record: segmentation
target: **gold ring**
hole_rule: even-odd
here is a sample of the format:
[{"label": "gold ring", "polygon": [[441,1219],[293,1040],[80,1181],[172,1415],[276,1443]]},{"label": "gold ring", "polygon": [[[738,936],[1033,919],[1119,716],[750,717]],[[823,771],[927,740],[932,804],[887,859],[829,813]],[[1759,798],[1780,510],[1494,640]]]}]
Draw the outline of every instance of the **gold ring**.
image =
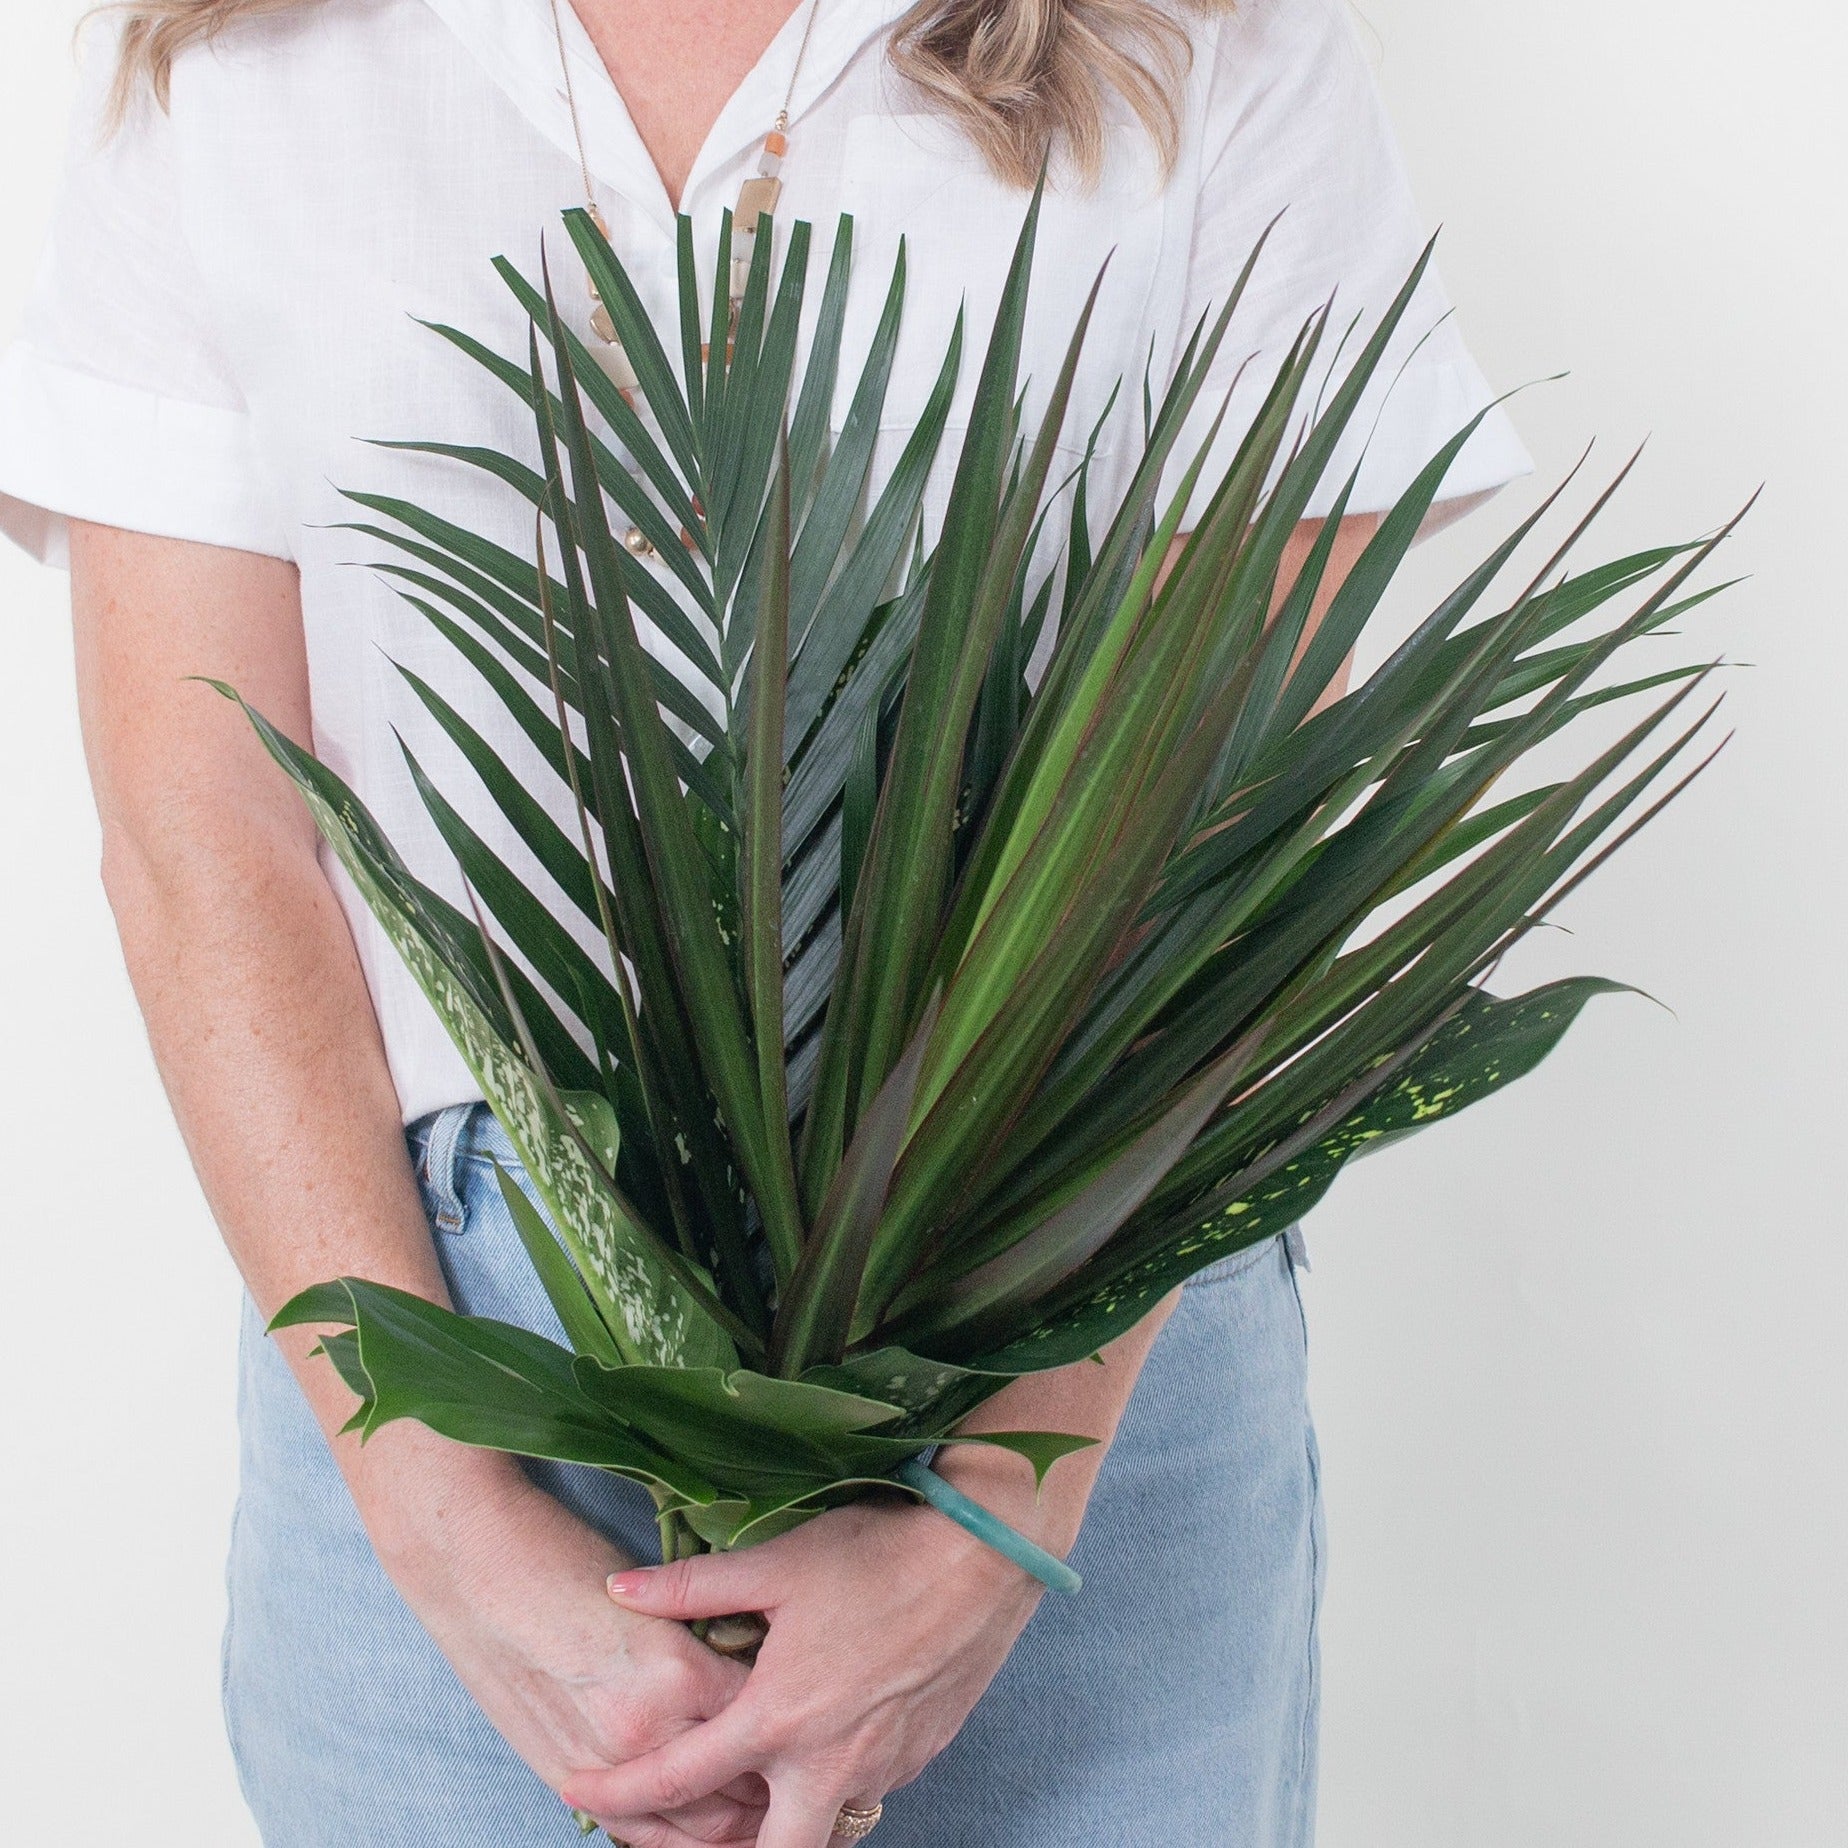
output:
[{"label": "gold ring", "polygon": [[841,1807],[834,1821],[833,1832],[835,1836],[853,1842],[861,1841],[871,1834],[883,1815],[883,1803],[879,1802],[864,1808],[848,1804]]}]

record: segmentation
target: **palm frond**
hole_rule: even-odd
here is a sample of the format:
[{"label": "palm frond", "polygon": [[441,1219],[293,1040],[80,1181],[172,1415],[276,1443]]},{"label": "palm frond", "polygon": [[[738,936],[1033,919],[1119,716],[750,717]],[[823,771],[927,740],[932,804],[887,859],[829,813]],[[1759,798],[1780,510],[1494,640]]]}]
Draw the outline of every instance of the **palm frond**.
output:
[{"label": "palm frond", "polygon": [[[1170,380],[1143,382],[1144,430],[1114,504],[1099,505],[1096,423],[1071,475],[1054,471],[1088,336],[1088,301],[1030,428],[1020,372],[1040,202],[1028,209],[953,460],[945,453],[965,337],[959,320],[909,433],[881,436],[904,312],[902,247],[857,374],[841,376],[853,240],[843,220],[811,304],[809,228],[758,238],[734,325],[726,224],[707,300],[683,223],[675,317],[661,329],[588,215],[566,221],[641,382],[631,404],[560,315],[548,279],[498,267],[532,323],[523,361],[445,326],[435,332],[522,401],[534,423],[530,455],[452,444],[401,444],[491,477],[537,522],[531,558],[400,499],[353,495],[383,572],[477,682],[493,724],[428,671],[402,670],[408,706],[474,781],[441,789],[407,728],[406,770],[480,914],[474,922],[413,874],[339,779],[252,715],[505,1121],[544,1210],[506,1179],[508,1205],[570,1350],[347,1279],[305,1294],[283,1319],[334,1325],[324,1349],[362,1396],[361,1427],[412,1416],[470,1442],[592,1463],[645,1483],[682,1533],[719,1546],[766,1535],[881,1484],[1014,1376],[1093,1354],[1204,1263],[1278,1232],[1323,1195],[1347,1161],[1491,1096],[1541,1061],[1608,981],[1588,977],[1501,999],[1485,985],[1517,942],[1705,768],[1707,661],[1662,659],[1663,631],[1716,592],[1693,581],[1731,530],[1568,569],[1623,474],[1534,569],[1517,570],[1565,488],[1497,543],[1368,679],[1335,697],[1336,673],[1379,610],[1479,418],[1462,427],[1408,486],[1331,595],[1334,533],[1359,479],[1328,479],[1415,297],[1429,254],[1317,404],[1330,330],[1325,310],[1274,363],[1250,426],[1180,455],[1263,248],[1221,311],[1192,330]],[[1643,709],[1568,770],[1522,785],[1534,755],[1622,701]],[[1286,548],[1318,494],[1336,510],[1292,578]],[[924,492],[941,463],[953,468],[945,517],[923,531]],[[1005,1441],[1046,1467],[1069,1442],[1018,1433]]]}]

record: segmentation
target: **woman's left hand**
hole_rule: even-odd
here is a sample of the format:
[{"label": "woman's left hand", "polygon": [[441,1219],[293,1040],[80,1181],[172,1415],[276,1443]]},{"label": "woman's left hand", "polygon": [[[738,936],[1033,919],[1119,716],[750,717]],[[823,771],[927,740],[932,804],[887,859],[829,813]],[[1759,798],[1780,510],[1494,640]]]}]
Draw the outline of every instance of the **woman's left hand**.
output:
[{"label": "woman's left hand", "polygon": [[869,1807],[918,1774],[952,1739],[1005,1660],[1038,1601],[1039,1583],[940,1515],[916,1504],[865,1503],[828,1513],[763,1546],[617,1574],[610,1582],[611,1598],[632,1612],[687,1621],[751,1612],[763,1612],[770,1629],[746,1685],[724,1712],[621,1768],[587,1771],[566,1785],[565,1800],[602,1820],[611,1835],[635,1848],[685,1848],[688,1838],[660,1820],[753,1773],[768,1783],[768,1809],[757,1837],[758,1848],[826,1848],[842,1804]]}]

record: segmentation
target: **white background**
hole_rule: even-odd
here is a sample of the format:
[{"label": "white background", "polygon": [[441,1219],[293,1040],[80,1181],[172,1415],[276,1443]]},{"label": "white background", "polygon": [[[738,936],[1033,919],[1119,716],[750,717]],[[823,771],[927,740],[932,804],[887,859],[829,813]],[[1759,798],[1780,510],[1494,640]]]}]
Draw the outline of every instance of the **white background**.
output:
[{"label": "white background", "polygon": [[[1704,784],[1570,907],[1573,935],[1538,947],[1523,975],[1589,968],[1630,979],[1668,1003],[1602,1002],[1543,1073],[1461,1123],[1357,1169],[1314,1223],[1311,1304],[1331,1528],[1323,1848],[1837,1848],[1848,1839],[1848,1228],[1839,1198],[1844,1010],[1843,531],[1845,42],[1839,11],[1818,0],[1367,1],[1382,76],[1478,358],[1503,385],[1572,369],[1516,413],[1547,479],[1596,434],[1609,463],[1651,431],[1652,450],[1605,536],[1608,548],[1700,533],[1769,481],[1730,567],[1755,575],[1697,630],[1701,646],[1755,664],[1729,681],[1738,741]],[[102,901],[73,709],[62,580],[0,555],[0,879],[0,1120],[5,1126],[5,1522],[0,1528],[0,1833],[23,1848],[249,1848],[216,1712],[219,1566],[233,1494],[232,1341],[237,1292],[164,1111]],[[68,79],[69,0],[37,1],[0,25],[0,329],[14,318],[48,208]],[[1420,553],[1413,589],[1437,592],[1534,488]]]}]

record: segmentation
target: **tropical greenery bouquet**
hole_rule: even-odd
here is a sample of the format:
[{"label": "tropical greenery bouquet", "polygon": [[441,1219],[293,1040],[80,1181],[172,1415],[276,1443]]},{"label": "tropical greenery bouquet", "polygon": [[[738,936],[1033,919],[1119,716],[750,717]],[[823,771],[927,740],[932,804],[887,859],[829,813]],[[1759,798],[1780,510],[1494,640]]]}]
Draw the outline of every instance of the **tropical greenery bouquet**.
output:
[{"label": "tropical greenery bouquet", "polygon": [[[656,329],[612,248],[582,212],[567,225],[640,382],[634,405],[566,326],[548,282],[499,266],[532,321],[529,351],[514,358],[437,329],[532,408],[532,455],[412,444],[491,472],[534,507],[535,547],[520,556],[412,504],[355,494],[401,591],[479,676],[556,786],[534,789],[431,684],[403,676],[545,877],[518,877],[411,756],[409,770],[467,882],[466,909],[418,879],[344,784],[255,713],[251,717],[472,1068],[546,1210],[505,1174],[506,1202],[557,1315],[563,1343],[350,1277],[305,1292],[277,1320],[331,1328],[322,1349],[360,1396],[359,1431],[411,1417],[457,1441],[614,1471],[653,1494],[667,1555],[750,1544],[869,1491],[928,1495],[979,1526],[924,1462],[1010,1378],[1093,1356],[1201,1266],[1288,1228],[1355,1154],[1454,1114],[1534,1067],[1606,981],[1587,977],[1500,999],[1485,984],[1510,947],[1686,783],[1705,664],[1626,669],[1630,652],[1707,594],[1687,586],[1717,538],[1565,569],[1590,516],[1536,569],[1503,583],[1545,508],[1494,549],[1365,683],[1338,697],[1338,676],[1471,432],[1460,431],[1387,516],[1311,636],[1309,625],[1351,479],[1300,572],[1282,561],[1417,287],[1417,273],[1322,404],[1306,403],[1332,328],[1318,313],[1283,360],[1222,481],[1174,451],[1239,305],[1196,328],[1166,389],[1142,386],[1140,454],[1125,496],[1099,518],[1086,482],[1052,472],[1089,309],[1030,429],[1018,367],[1038,209],[1034,202],[988,339],[940,530],[920,537],[923,485],[944,443],[962,328],[889,478],[869,484],[905,292],[902,253],[861,371],[839,379],[852,226],[842,221],[798,364],[811,232],[795,225],[780,261],[760,235],[736,318],[728,316],[729,221],[708,291],[683,222],[679,326]],[[1662,688],[1568,778],[1504,793],[1528,756],[1592,709]],[[983,1436],[1047,1468],[1079,1440],[1029,1432]],[[989,1535],[1055,1582],[1058,1566],[991,1526]],[[643,647],[641,617],[679,659]]]}]

